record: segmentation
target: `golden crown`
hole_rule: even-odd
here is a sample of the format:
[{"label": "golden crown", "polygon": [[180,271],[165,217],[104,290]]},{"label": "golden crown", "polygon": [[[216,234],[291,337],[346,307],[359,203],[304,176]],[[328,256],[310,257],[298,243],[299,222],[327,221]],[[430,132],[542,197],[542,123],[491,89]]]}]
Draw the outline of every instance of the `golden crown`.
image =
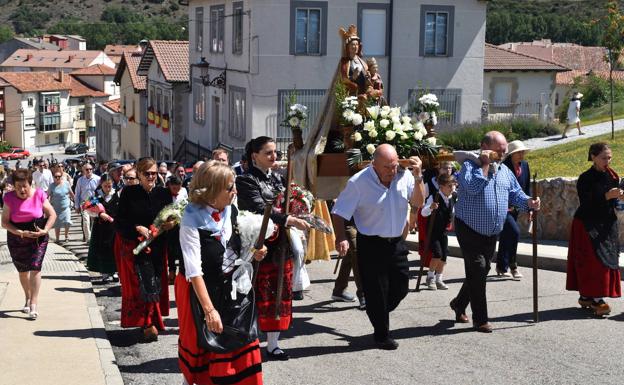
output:
[{"label": "golden crown", "polygon": [[340,27],[339,32],[340,35],[343,40],[345,45],[349,44],[351,41],[355,40],[360,41],[360,38],[358,37],[357,28],[355,25],[351,24],[346,31],[344,27]]}]

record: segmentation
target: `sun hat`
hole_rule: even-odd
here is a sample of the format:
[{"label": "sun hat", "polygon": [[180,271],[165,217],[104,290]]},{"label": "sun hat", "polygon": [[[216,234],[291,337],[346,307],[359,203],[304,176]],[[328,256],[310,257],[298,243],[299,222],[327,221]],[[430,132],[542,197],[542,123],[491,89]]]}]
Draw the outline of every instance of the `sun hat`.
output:
[{"label": "sun hat", "polygon": [[583,94],[579,92],[574,92],[573,94],[573,98],[578,99],[582,98],[583,96]]},{"label": "sun hat", "polygon": [[514,140],[508,144],[508,149],[506,154],[506,158],[507,157],[516,152],[523,151],[530,151],[530,148],[526,147],[526,146],[522,141],[518,140]]}]

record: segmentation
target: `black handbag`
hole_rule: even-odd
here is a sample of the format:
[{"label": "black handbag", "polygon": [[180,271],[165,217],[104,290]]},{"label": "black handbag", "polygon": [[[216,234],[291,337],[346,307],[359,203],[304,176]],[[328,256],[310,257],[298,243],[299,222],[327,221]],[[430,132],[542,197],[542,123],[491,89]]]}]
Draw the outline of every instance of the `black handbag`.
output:
[{"label": "black handbag", "polygon": [[245,296],[237,292],[237,298],[233,301],[230,294],[231,286],[231,278],[226,278],[218,285],[207,286],[210,297],[214,307],[219,313],[223,326],[223,332],[218,334],[208,330],[205,320],[205,314],[192,286],[190,288],[191,308],[197,332],[197,338],[198,346],[209,351],[217,353],[226,353],[234,351],[252,342],[258,338],[257,319],[257,312],[255,306],[255,296],[253,288]]}]

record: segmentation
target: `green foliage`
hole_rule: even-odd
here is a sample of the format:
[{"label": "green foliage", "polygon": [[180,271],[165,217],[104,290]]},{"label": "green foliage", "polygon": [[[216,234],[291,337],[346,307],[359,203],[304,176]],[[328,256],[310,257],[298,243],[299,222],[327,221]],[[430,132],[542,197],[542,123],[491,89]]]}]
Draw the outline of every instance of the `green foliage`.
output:
[{"label": "green foliage", "polygon": [[455,131],[438,133],[437,137],[440,143],[455,150],[474,150],[480,147],[481,140],[486,132],[494,130],[502,132],[506,137],[508,141],[517,140],[524,140],[536,137],[543,137],[558,134],[562,131],[554,124],[540,121],[536,119],[514,119],[505,121],[485,123],[485,124],[472,123],[463,125]]},{"label": "green foliage", "polygon": [[14,34],[13,35],[13,30],[8,26],[4,25],[0,25],[0,43],[3,43],[13,38]]},{"label": "green foliage", "polygon": [[7,152],[14,146],[9,143],[5,141],[1,141],[0,144],[0,152]]},{"label": "green foliage", "polygon": [[36,34],[41,29],[45,28],[46,23],[49,18],[49,14],[43,11],[36,10],[36,9],[29,5],[19,6],[11,15],[10,18],[16,33],[32,36]]}]

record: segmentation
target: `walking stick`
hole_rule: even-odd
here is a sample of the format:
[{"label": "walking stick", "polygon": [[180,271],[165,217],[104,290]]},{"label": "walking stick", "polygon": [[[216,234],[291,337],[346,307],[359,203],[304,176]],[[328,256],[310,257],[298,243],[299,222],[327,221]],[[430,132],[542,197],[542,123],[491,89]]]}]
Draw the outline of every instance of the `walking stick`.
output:
[{"label": "walking stick", "polygon": [[[533,318],[535,323],[539,322],[538,305],[538,269],[537,246],[537,211],[532,211],[532,221],[531,225],[532,229],[533,254],[532,256],[533,278]],[[537,197],[537,185],[536,181],[537,173],[533,175],[532,187],[531,185],[534,201]]]},{"label": "walking stick", "polygon": [[[274,199],[269,201],[265,201],[266,204],[264,209],[263,218],[261,224],[260,232],[256,241],[254,245],[254,249],[257,250],[261,249],[263,247],[266,235],[268,224],[274,203]],[[252,282],[252,287],[255,287],[258,273],[259,269],[259,265],[260,261],[254,260],[254,270]]]},{"label": "walking stick", "polygon": [[[420,267],[418,277],[417,276],[416,292],[420,292],[420,284],[421,280],[424,270],[424,265],[423,261],[430,249],[431,238],[432,228],[433,230],[433,225],[437,211],[437,210],[433,210],[429,218],[427,226],[427,232],[425,242],[425,246],[423,254],[420,258]],[[437,192],[434,196],[433,201],[434,203],[438,203],[437,197],[438,195]]]},{"label": "walking stick", "polygon": [[[275,313],[274,320],[280,320],[281,305],[281,301],[283,293],[284,281],[283,277],[285,268],[285,260],[288,246],[284,244],[280,251],[279,256],[276,294],[275,305]],[[291,174],[292,170],[291,165],[291,155],[293,147],[292,145],[288,147],[287,158],[288,162],[287,167],[287,181],[284,212],[288,215],[289,211],[289,206],[291,198],[291,191],[290,187],[292,175]],[[284,228],[287,238],[289,235],[289,229],[285,227]],[[288,244],[288,239],[286,239],[286,244]]]}]

